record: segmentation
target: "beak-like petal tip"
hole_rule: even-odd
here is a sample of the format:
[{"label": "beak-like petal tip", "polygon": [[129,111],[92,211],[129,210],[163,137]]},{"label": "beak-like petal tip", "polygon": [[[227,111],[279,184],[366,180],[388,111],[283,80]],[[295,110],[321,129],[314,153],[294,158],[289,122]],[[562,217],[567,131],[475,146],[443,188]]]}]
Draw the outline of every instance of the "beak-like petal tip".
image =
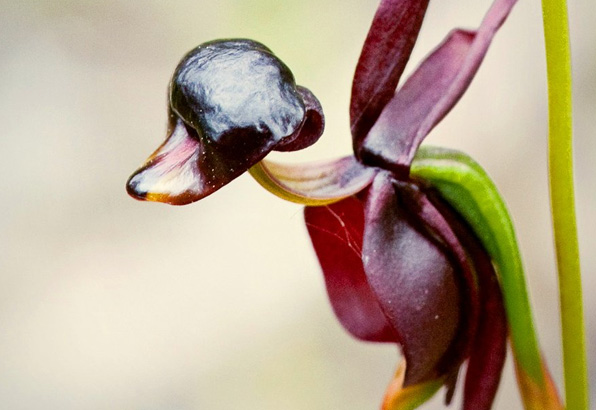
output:
[{"label": "beak-like petal tip", "polygon": [[129,195],[138,200],[160,202],[175,205],[184,205],[195,201],[218,189],[205,183],[205,178],[199,171],[197,161],[201,148],[198,141],[190,137],[183,126],[179,122],[167,139],[127,181],[126,188]]},{"label": "beak-like petal tip", "polygon": [[131,175],[126,184],[126,189],[128,194],[135,199],[140,200],[147,200],[147,196],[148,192],[142,189],[142,183],[141,185],[142,178],[141,173],[143,172],[139,170],[132,175]]},{"label": "beak-like petal tip", "polygon": [[[167,175],[160,178],[151,172],[151,167],[146,166],[141,168],[132,175],[127,182],[126,187],[127,193],[133,198],[141,201],[158,202],[166,203],[174,205],[183,205],[194,201],[190,193],[184,192],[176,194],[176,190],[169,186]],[[169,181],[172,182],[170,177]]]}]

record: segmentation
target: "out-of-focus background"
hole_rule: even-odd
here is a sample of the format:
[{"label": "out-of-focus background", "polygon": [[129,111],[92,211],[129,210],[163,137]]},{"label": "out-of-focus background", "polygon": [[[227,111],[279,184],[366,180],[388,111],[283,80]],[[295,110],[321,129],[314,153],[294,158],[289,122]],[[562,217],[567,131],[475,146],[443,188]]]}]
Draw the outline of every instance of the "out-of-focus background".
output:
[{"label": "out-of-focus background", "polygon": [[[305,232],[301,208],[271,196],[245,175],[202,202],[183,207],[137,202],[125,195],[125,179],[165,137],[166,86],[181,55],[201,42],[222,37],[249,37],[265,43],[292,68],[299,84],[307,86],[320,98],[327,116],[327,132],[309,151],[275,156],[292,162],[338,156],[350,152],[347,110],[352,73],[377,3],[363,0],[294,1],[112,0],[0,0],[0,408],[10,410],[86,410],[377,409],[399,358],[394,346],[360,343],[345,334],[328,305],[320,271]],[[515,220],[529,278],[542,346],[557,383],[562,384],[556,285],[546,177],[546,96],[540,1],[520,1],[498,35],[476,79],[460,103],[426,141],[465,150],[483,164],[504,194]],[[584,278],[588,343],[593,382],[596,376],[595,218],[596,200],[596,10],[591,0],[569,1],[574,69],[577,203]],[[455,26],[476,27],[490,1],[432,2],[408,71]],[[509,359],[495,409],[521,409]],[[441,396],[426,407],[441,408]]]}]

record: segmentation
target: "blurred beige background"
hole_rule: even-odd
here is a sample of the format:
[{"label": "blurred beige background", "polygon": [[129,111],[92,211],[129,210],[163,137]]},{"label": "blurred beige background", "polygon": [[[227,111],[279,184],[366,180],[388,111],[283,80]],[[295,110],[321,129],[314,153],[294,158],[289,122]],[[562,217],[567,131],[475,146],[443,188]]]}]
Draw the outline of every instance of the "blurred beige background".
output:
[{"label": "blurred beige background", "polygon": [[[0,202],[0,408],[10,410],[84,410],[377,409],[398,359],[395,347],[358,343],[341,330],[328,305],[320,272],[303,227],[301,207],[276,199],[245,175],[204,201],[182,208],[136,202],[125,195],[125,179],[163,139],[166,119],[166,85],[182,54],[205,40],[226,37],[249,37],[265,43],[292,68],[298,81],[319,96],[327,116],[327,130],[318,145],[304,152],[276,156],[292,162],[334,156],[350,152],[347,111],[351,76],[377,2],[361,0],[237,1],[28,0],[19,2],[0,0]],[[426,141],[466,150],[488,169],[509,203],[524,253],[542,345],[557,382],[562,385],[556,286],[546,182],[546,98],[540,3],[521,0],[497,38],[468,94]],[[596,376],[595,266],[596,198],[596,8],[591,0],[570,1],[574,66],[577,196],[588,336],[593,382]],[[418,62],[453,26],[476,27],[490,1],[432,2],[411,62]],[[521,409],[509,360],[495,409]],[[425,408],[441,408],[441,396]]]}]

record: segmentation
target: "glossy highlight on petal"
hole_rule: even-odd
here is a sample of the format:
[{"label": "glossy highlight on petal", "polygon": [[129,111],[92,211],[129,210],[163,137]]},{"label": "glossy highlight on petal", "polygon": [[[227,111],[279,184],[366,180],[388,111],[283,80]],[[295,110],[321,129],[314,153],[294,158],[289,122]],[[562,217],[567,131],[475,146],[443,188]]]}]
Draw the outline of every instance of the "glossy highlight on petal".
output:
[{"label": "glossy highlight on petal", "polygon": [[234,39],[230,40],[217,40],[202,44],[185,55],[175,71],[170,86],[170,103],[174,112],[197,131],[198,135],[210,143],[238,151],[245,146],[255,149],[264,143],[273,144],[296,131],[302,122],[305,112],[304,104],[296,87],[293,75],[287,66],[280,60],[265,46],[252,40]]}]

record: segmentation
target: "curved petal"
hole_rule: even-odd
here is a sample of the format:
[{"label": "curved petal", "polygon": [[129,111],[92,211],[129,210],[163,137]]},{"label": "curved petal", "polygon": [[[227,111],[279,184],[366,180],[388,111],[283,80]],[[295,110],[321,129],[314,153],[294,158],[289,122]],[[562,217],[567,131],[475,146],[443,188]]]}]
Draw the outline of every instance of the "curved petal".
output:
[{"label": "curved petal", "polygon": [[449,258],[436,241],[428,237],[408,214],[401,194],[394,189],[392,179],[387,173],[379,173],[375,178],[370,190],[365,213],[365,228],[362,253],[367,278],[388,320],[398,334],[408,366],[406,371],[404,387],[437,378],[443,374],[437,367],[456,339],[460,328],[461,296],[457,274]]},{"label": "curved petal", "polygon": [[440,192],[442,198],[463,217],[489,254],[497,269],[502,286],[512,349],[523,401],[532,409],[559,409],[563,407],[557,397],[557,392],[540,352],[532,318],[524,272],[518,246],[510,216],[503,200],[491,179],[481,167],[468,156],[458,151],[426,146],[419,150],[412,168],[412,174],[429,182]]},{"label": "curved petal", "polygon": [[351,127],[355,152],[360,152],[359,147],[363,139],[375,122],[381,112],[394,93],[417,38],[428,4],[428,0],[382,0],[378,8],[362,50],[356,69],[353,81],[350,108]]},{"label": "curved petal", "polygon": [[283,164],[264,160],[250,169],[251,175],[265,188],[276,195],[289,201],[312,206],[317,206],[329,204],[358,193],[371,183],[374,176],[377,171],[373,168],[365,167],[358,163],[352,155],[335,160],[318,162],[306,164]]},{"label": "curved petal", "polygon": [[388,323],[366,279],[361,258],[362,239],[364,220],[363,204],[355,197],[349,197],[339,202],[323,207],[306,207],[304,213],[307,228],[325,277],[326,287],[333,310],[346,330],[359,339],[380,342],[397,342],[396,337]]},{"label": "curved petal", "polygon": [[378,120],[363,142],[357,155],[364,163],[384,168],[406,176],[412,160],[420,143],[432,129],[451,109],[461,97],[471,82],[482,61],[495,34],[517,0],[496,0],[491,7],[477,31],[454,30],[436,50],[432,52],[398,91],[393,98],[385,107]]}]

